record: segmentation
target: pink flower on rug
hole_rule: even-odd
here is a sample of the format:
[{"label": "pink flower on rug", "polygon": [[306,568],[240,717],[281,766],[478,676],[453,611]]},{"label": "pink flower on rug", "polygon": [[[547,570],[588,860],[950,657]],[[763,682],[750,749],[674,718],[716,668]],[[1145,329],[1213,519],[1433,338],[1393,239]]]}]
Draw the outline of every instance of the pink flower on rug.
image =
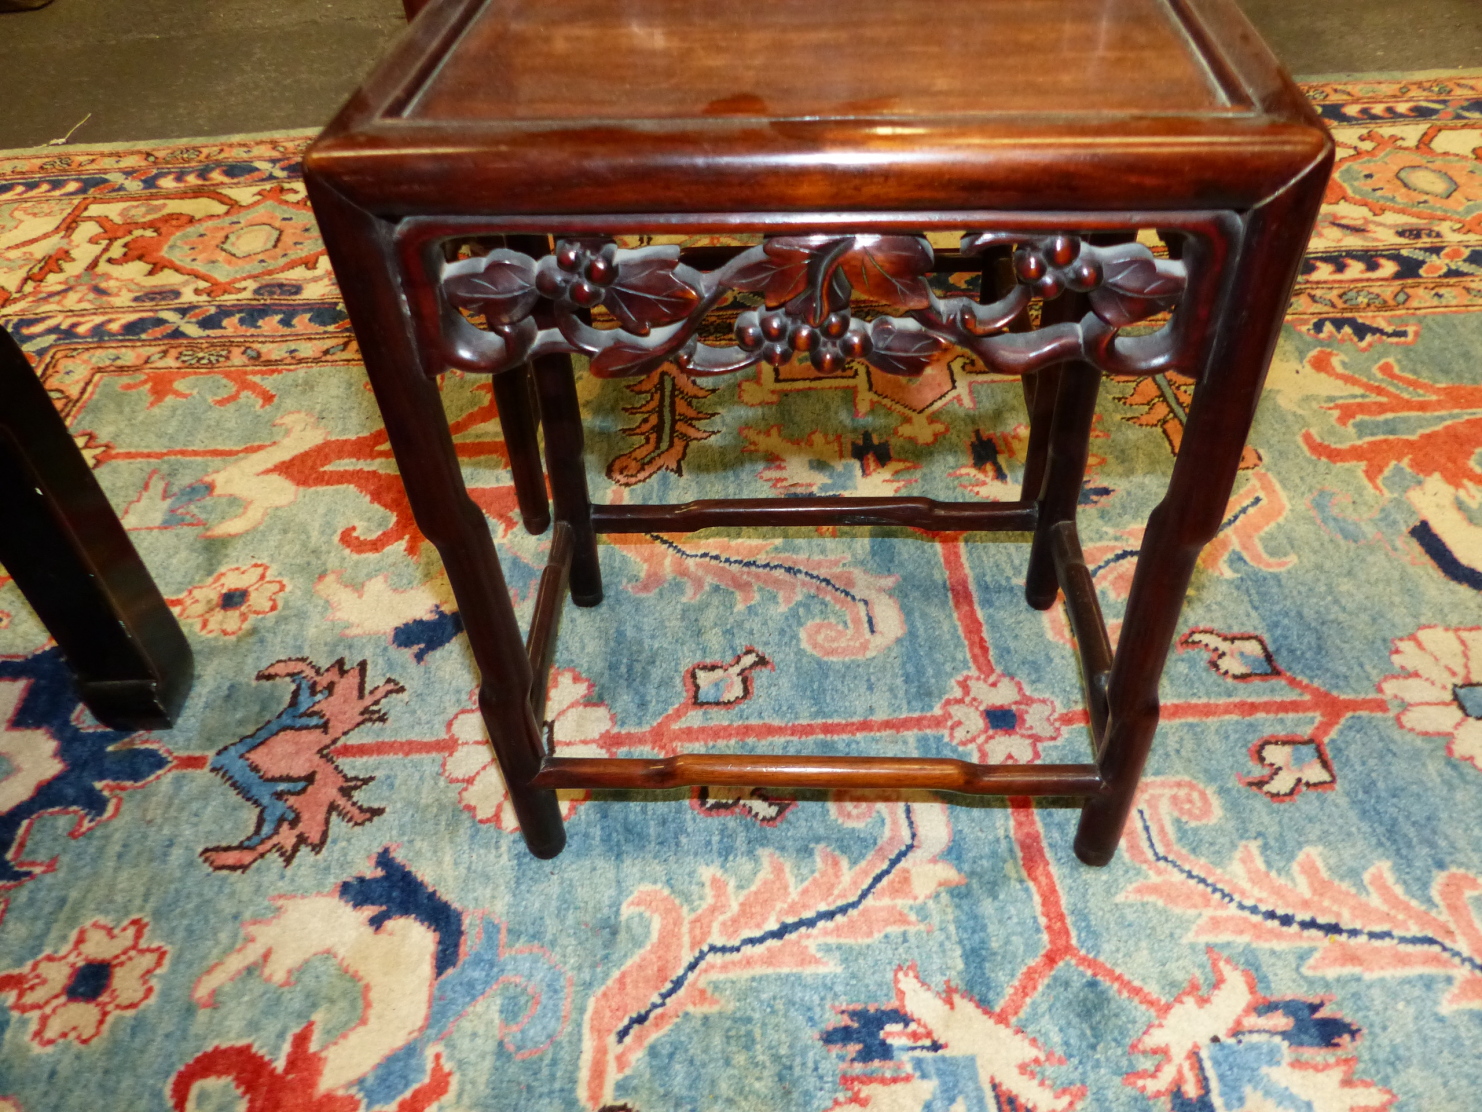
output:
[{"label": "pink flower on rug", "polygon": [[1029,696],[1016,678],[1001,674],[986,677],[968,673],[955,679],[956,692],[945,699],[939,709],[948,716],[947,737],[959,747],[975,749],[979,763],[1031,763],[1039,759],[1041,745],[1059,740],[1061,733],[1054,700]]},{"label": "pink flower on rug", "polygon": [[[449,721],[448,736],[457,746],[444,760],[442,773],[449,782],[460,785],[460,804],[480,822],[511,832],[520,830],[503,779],[492,753],[483,721],[477,707],[462,710]],[[560,755],[572,757],[602,757],[607,753],[595,743],[615,726],[615,720],[605,704],[589,701],[594,688],[591,682],[573,669],[561,669],[556,675],[547,700],[545,731],[553,738]],[[569,818],[579,803],[587,798],[587,792],[560,792],[562,817]]]},{"label": "pink flower on rug", "polygon": [[68,1038],[87,1045],[103,1031],[113,1014],[138,1009],[155,991],[149,979],[165,965],[168,949],[142,945],[148,926],[146,919],[136,917],[116,929],[98,920],[79,930],[70,947],[59,954],[46,954],[19,970],[0,974],[0,992],[13,992],[12,1012],[36,1015],[36,1025],[30,1037],[40,1046],[49,1046]]},{"label": "pink flower on rug", "polygon": [[1381,694],[1408,704],[1397,716],[1398,725],[1418,735],[1450,737],[1446,753],[1482,769],[1482,627],[1450,629],[1435,626],[1422,628],[1412,636],[1395,641],[1390,658],[1405,674],[1387,677],[1378,684]]},{"label": "pink flower on rug", "polygon": [[240,633],[252,617],[268,614],[278,610],[278,596],[288,588],[285,581],[268,577],[269,565],[255,562],[251,566],[230,568],[219,573],[206,584],[191,588],[180,598],[171,600],[181,618],[186,621],[199,620],[199,632],[210,635],[234,636]]}]

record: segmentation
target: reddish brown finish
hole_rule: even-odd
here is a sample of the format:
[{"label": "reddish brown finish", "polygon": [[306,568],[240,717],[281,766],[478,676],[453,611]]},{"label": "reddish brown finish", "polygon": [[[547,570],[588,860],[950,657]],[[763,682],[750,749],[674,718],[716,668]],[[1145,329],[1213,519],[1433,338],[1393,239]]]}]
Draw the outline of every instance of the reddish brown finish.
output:
[{"label": "reddish brown finish", "polygon": [[659,790],[704,785],[815,789],[898,790],[903,787],[971,795],[1029,796],[1093,796],[1104,788],[1096,764],[983,766],[952,758],[860,758],[807,756],[705,755],[658,758],[548,758],[534,782],[541,787]]},{"label": "reddish brown finish", "polygon": [[[422,253],[438,281],[434,306],[419,298],[420,329],[432,360],[466,370],[502,374],[533,358],[558,354],[585,354],[596,377],[638,377],[671,361],[691,375],[729,374],[763,361],[776,365],[804,355],[825,374],[841,370],[849,359],[862,359],[883,374],[911,377],[921,374],[938,354],[954,344],[973,353],[990,371],[1026,375],[1072,357],[1117,374],[1135,374],[1167,368],[1194,351],[1189,323],[1208,318],[1208,265],[1197,250],[1180,259],[1160,259],[1130,236],[1105,247],[1076,236],[969,231],[962,236],[958,259],[1011,249],[1011,281],[1002,297],[987,304],[959,295],[937,296],[926,276],[943,268],[924,235],[824,234],[770,236],[709,272],[693,268],[676,245],[623,249],[609,237],[557,236],[554,251],[519,249],[526,236],[507,236],[510,245],[449,261],[446,250]],[[737,313],[729,343],[699,339],[709,313],[729,295],[760,294],[764,304]],[[1139,338],[1121,338],[1120,330],[1165,310],[1176,310],[1169,326]],[[1035,296],[1047,303],[1037,330],[1014,329]],[[867,321],[852,312],[855,292],[888,309]],[[599,306],[616,327],[593,328],[593,313]]]},{"label": "reddish brown finish", "polygon": [[441,555],[481,677],[478,701],[528,846],[537,856],[552,857],[564,849],[565,835],[554,793],[529,786],[545,753],[540,727],[531,710],[532,672],[483,512],[468,496],[436,384],[423,373],[405,315],[389,224],[343,200],[328,181],[311,173],[306,175],[311,201],[356,328],[366,366],[417,525]]},{"label": "reddish brown finish", "polygon": [[1061,521],[1050,530],[1050,544],[1056,578],[1063,595],[1066,612],[1079,656],[1093,745],[1099,747],[1105,735],[1107,711],[1107,689],[1113,658],[1113,654],[1091,572],[1087,567],[1073,521]]},{"label": "reddish brown finish", "polygon": [[703,500],[683,504],[594,506],[591,514],[598,533],[686,532],[717,527],[791,527],[825,525],[905,527],[945,532],[998,530],[1033,531],[1038,517],[1033,502],[967,503],[945,502],[922,498],[835,497]]},{"label": "reddish brown finish", "polygon": [[[601,0],[494,0],[470,24],[458,48],[399,113],[405,119],[532,122],[563,121],[699,120],[709,117],[881,119],[993,115],[1032,116],[1051,111],[1101,116],[1247,112],[1250,103],[1238,88],[1227,91],[1198,59],[1181,47],[1186,30],[1177,7],[1154,0],[1069,0],[1025,5],[1024,0],[935,0],[928,6],[885,0],[832,0],[822,11],[815,0],[773,0],[744,9],[684,0],[650,0],[638,5]],[[946,40],[958,58],[1003,59],[1007,70],[1000,81],[964,81],[961,67],[941,64]]]},{"label": "reddish brown finish", "polygon": [[535,377],[546,434],[546,460],[558,518],[572,529],[574,555],[570,572],[571,596],[578,606],[595,606],[601,601],[602,591],[592,519],[592,509],[587,492],[580,410],[570,358],[564,355],[544,356],[535,362]]},{"label": "reddish brown finish", "polygon": [[[870,75],[879,99],[917,84],[915,43],[954,42],[953,54],[988,65],[1011,58],[1001,81],[974,81],[936,57],[931,72],[951,76],[963,87],[1035,86],[1037,111],[882,116],[863,103],[833,115],[695,115],[653,120],[623,107],[654,81],[703,80],[688,62],[663,73],[614,71],[601,53],[586,64],[607,83],[589,116],[544,120],[512,118],[497,106],[501,72],[465,44],[502,33],[502,5],[476,0],[437,0],[325,132],[314,156],[349,198],[376,210],[401,214],[446,212],[455,191],[465,212],[546,214],[812,211],[907,205],[915,209],[1084,210],[1089,195],[1099,208],[1249,208],[1284,187],[1296,168],[1324,157],[1326,140],[1296,89],[1281,74],[1231,0],[1141,0],[1137,3],[982,2],[975,6],[989,45],[976,55],[960,52],[961,26],[933,30],[937,4],[843,0],[822,16],[816,4],[767,4],[763,8],[800,12],[794,34],[815,26],[834,30],[833,48],[800,70],[821,88],[831,80],[832,60],[868,31],[851,25],[850,7],[863,19],[887,7],[906,14],[913,28]],[[1160,57],[1138,50],[1135,63],[1116,69],[1087,52],[1128,10],[1190,30]],[[696,19],[741,30],[758,16],[720,5],[644,2],[612,6],[633,21],[654,21],[667,12],[673,21],[665,32],[679,50],[708,45],[691,34]],[[445,69],[463,66],[489,89],[489,113],[478,120],[437,115],[421,99]],[[522,70],[557,69],[563,1],[534,8],[553,36],[520,61]],[[1190,69],[1208,68],[1230,104],[1207,92],[1180,106],[1168,99]],[[1135,111],[1060,111],[1061,100],[1083,107],[1098,95],[1105,101],[1142,105]],[[1055,39],[1042,28],[1073,26],[1059,37],[1078,46],[1056,59]],[[1037,35],[1036,45],[1015,57],[994,44],[1026,42]],[[417,168],[384,169],[412,149],[418,153]],[[471,61],[439,66],[454,43]],[[697,87],[692,99],[703,106],[708,90]],[[1201,39],[1220,44],[1191,55]],[[888,174],[890,201],[878,190]],[[778,65],[769,78],[790,80]]]},{"label": "reddish brown finish", "polygon": [[1219,340],[1196,390],[1167,494],[1151,515],[1139,555],[1108,688],[1108,728],[1096,756],[1108,783],[1107,795],[1086,803],[1076,838],[1076,853],[1087,864],[1107,864],[1115,853],[1157,725],[1159,711],[1158,684],[1197,557],[1219,530],[1289,297],[1331,167],[1331,156],[1303,169],[1286,188],[1247,215],[1242,249],[1230,280]]},{"label": "reddish brown finish", "polygon": [[[1085,796],[1076,853],[1092,865],[1112,857],[1157,725],[1159,681],[1194,561],[1221,521],[1277,329],[1332,158],[1329,137],[1229,0],[843,0],[827,8],[786,0],[746,10],[671,0],[434,1],[307,155],[309,186],[420,526],[442,553],[483,679],[480,706],[531,850],[550,856],[564,841],[552,787],[669,787],[695,783],[808,787],[926,787],[944,791]],[[982,767],[951,759],[736,756],[622,761],[544,757],[533,705],[554,641],[556,587],[569,564],[573,599],[589,605],[601,599],[597,532],[794,522],[1036,530],[1027,595],[1038,606],[1065,592],[1091,706],[1095,765]],[[1024,502],[966,509],[921,501],[841,500],[592,508],[587,501],[581,423],[567,353],[592,355],[597,374],[636,374],[670,357],[709,373],[824,346],[798,333],[848,310],[849,290],[870,279],[849,261],[865,249],[878,236],[880,268],[903,290],[857,350],[887,372],[911,374],[918,361],[893,355],[911,344],[962,343],[991,364],[1025,373],[1033,426]],[[1150,520],[1115,658],[1075,532],[1075,513],[1099,371],[1187,373],[1200,379],[1168,494]],[[515,380],[533,360],[558,534],[526,656],[485,523],[467,497],[431,378],[451,364],[496,374],[524,504],[534,502],[538,466]],[[971,309],[920,295],[922,275],[964,264],[996,268],[995,298],[1050,297],[1042,332],[1003,339],[1025,325],[1016,301]],[[615,253],[608,237],[632,233],[765,233],[766,246],[741,250]],[[694,340],[699,320],[723,288],[763,292],[767,311],[740,323],[730,349]],[[1078,237],[1127,234],[1157,228],[1177,261],[1151,269],[1136,249],[1062,247]],[[1112,297],[1085,278],[1091,312],[1058,294],[1078,257],[1128,274]],[[997,81],[966,81],[937,55],[945,36],[957,55],[1004,65]],[[1117,339],[1117,327],[1175,301],[1172,322],[1150,340]],[[448,242],[505,235],[506,253],[449,266]],[[923,231],[968,230],[960,252],[922,252]],[[619,319],[621,332],[593,334],[585,310],[600,302]]]},{"label": "reddish brown finish", "polygon": [[566,522],[559,522],[553,532],[548,564],[543,571],[538,585],[535,605],[526,642],[526,652],[532,675],[530,702],[535,722],[543,723],[549,683],[549,675],[553,662],[563,606],[569,591],[569,579],[573,553],[572,530]]},{"label": "reddish brown finish", "polygon": [[534,385],[527,366],[522,365],[493,378],[492,388],[504,440],[509,456],[513,479],[523,524],[528,532],[539,535],[549,528],[551,520],[540,456],[538,437],[538,415],[533,393]]},{"label": "reddish brown finish", "polygon": [[[1044,476],[1037,498],[1037,520],[1026,576],[1025,598],[1030,606],[1044,611],[1054,604],[1059,586],[1051,550],[1051,531],[1062,522],[1074,522],[1085,471],[1091,430],[1101,378],[1097,368],[1084,361],[1069,361],[1058,370],[1048,441],[1045,445]],[[1078,315],[1083,299],[1077,295],[1067,295],[1046,306],[1042,327],[1058,317]]]}]

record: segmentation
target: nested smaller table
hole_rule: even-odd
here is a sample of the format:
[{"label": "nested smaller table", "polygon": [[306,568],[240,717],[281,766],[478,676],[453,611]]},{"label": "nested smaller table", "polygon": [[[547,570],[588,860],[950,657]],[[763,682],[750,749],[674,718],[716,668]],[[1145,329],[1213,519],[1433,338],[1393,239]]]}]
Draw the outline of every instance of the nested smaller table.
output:
[{"label": "nested smaller table", "polygon": [[[308,185],[418,524],[442,555],[482,678],[479,703],[529,849],[553,857],[566,841],[553,789],[571,787],[664,788],[688,784],[923,788],[978,794],[1082,796],[1076,853],[1091,865],[1112,858],[1158,723],[1158,684],[1197,555],[1219,528],[1288,296],[1331,167],[1332,145],[1320,123],[1230,0],[837,0],[829,5],[783,0],[737,9],[682,0],[434,0],[307,154]],[[1079,656],[1094,741],[1093,759],[1083,764],[982,766],[955,759],[683,755],[665,759],[572,759],[547,751],[539,725],[561,607],[568,589],[579,606],[601,601],[596,535],[775,524],[906,525],[927,530],[1032,530],[1026,600],[1043,609],[1063,593]],[[805,357],[823,370],[861,358],[883,373],[913,375],[945,345],[958,345],[994,370],[1022,375],[1032,425],[1022,498],[997,504],[863,498],[707,501],[670,506],[591,506],[570,355],[584,355],[596,376],[643,375],[670,360],[694,376]],[[1076,532],[1075,511],[1100,376],[1176,372],[1198,381],[1168,491],[1148,523],[1117,649],[1113,654]],[[547,474],[557,526],[528,641],[522,642],[485,519],[466,493],[435,380],[448,367],[491,374],[527,527],[548,526]],[[617,236],[749,234],[754,245],[728,249],[622,248]],[[724,343],[698,337],[707,314],[738,293],[752,300]],[[981,297],[940,297],[928,274],[981,268]],[[1147,230],[1169,247],[1165,259],[1136,238]],[[1161,328],[1126,331],[1168,310]],[[885,311],[861,316],[860,297]]]}]

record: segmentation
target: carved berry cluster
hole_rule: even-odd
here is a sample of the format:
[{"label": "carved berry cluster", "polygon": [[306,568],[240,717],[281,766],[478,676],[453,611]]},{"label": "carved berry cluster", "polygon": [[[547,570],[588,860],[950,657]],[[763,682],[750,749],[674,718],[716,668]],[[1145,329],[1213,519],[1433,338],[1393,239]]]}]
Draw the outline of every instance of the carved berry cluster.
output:
[{"label": "carved berry cluster", "polygon": [[1102,264],[1093,251],[1083,251],[1080,238],[1068,235],[1059,235],[1028,242],[1018,247],[1013,254],[1013,267],[1020,282],[1031,287],[1038,296],[1046,300],[1057,298],[1067,290],[1084,293],[1097,288],[1103,280]]},{"label": "carved berry cluster", "polygon": [[738,345],[746,352],[759,353],[761,358],[775,366],[783,365],[796,354],[806,354],[814,366],[824,373],[832,373],[842,368],[847,359],[868,357],[873,346],[867,325],[851,317],[847,310],[831,312],[816,326],[792,315],[784,309],[773,309],[762,313],[747,311],[738,317],[735,330]]},{"label": "carved berry cluster", "polygon": [[616,245],[610,242],[603,243],[563,240],[554,255],[541,260],[535,279],[536,288],[543,295],[553,300],[565,299],[582,308],[592,308],[602,302],[608,289],[617,278]]}]

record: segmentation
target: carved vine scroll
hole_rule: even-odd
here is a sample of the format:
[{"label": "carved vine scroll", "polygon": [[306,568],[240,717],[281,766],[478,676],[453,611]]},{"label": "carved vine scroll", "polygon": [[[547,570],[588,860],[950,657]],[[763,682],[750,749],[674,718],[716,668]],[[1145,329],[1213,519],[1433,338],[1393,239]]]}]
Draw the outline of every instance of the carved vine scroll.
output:
[{"label": "carved vine scroll", "polygon": [[[937,259],[927,238],[917,235],[775,235],[705,273],[684,263],[677,245],[624,250],[606,238],[561,239],[554,253],[538,258],[507,248],[442,264],[442,355],[455,368],[495,373],[545,353],[587,354],[592,373],[602,378],[642,375],[671,360],[691,375],[713,375],[804,355],[825,373],[857,358],[888,374],[918,376],[936,354],[954,344],[971,352],[993,371],[1021,375],[1070,358],[1082,358],[1113,374],[1155,374],[1175,356],[1180,336],[1178,305],[1189,283],[1184,262],[1157,258],[1139,242],[1102,247],[1072,235],[1035,236],[989,232],[964,235],[960,249],[965,257],[1011,246],[1014,284],[1002,298],[986,306],[964,296],[939,298],[926,279]],[[1023,332],[1007,331],[1035,296],[1049,301],[1068,291],[1086,294],[1091,310],[1082,319]],[[763,295],[764,308],[739,313],[730,345],[703,343],[697,334],[706,315],[732,290]],[[900,313],[864,321],[850,312],[855,292]],[[1119,336],[1120,329],[1169,309],[1175,314],[1163,327],[1146,335]],[[589,311],[601,306],[618,327],[593,328]]]}]

